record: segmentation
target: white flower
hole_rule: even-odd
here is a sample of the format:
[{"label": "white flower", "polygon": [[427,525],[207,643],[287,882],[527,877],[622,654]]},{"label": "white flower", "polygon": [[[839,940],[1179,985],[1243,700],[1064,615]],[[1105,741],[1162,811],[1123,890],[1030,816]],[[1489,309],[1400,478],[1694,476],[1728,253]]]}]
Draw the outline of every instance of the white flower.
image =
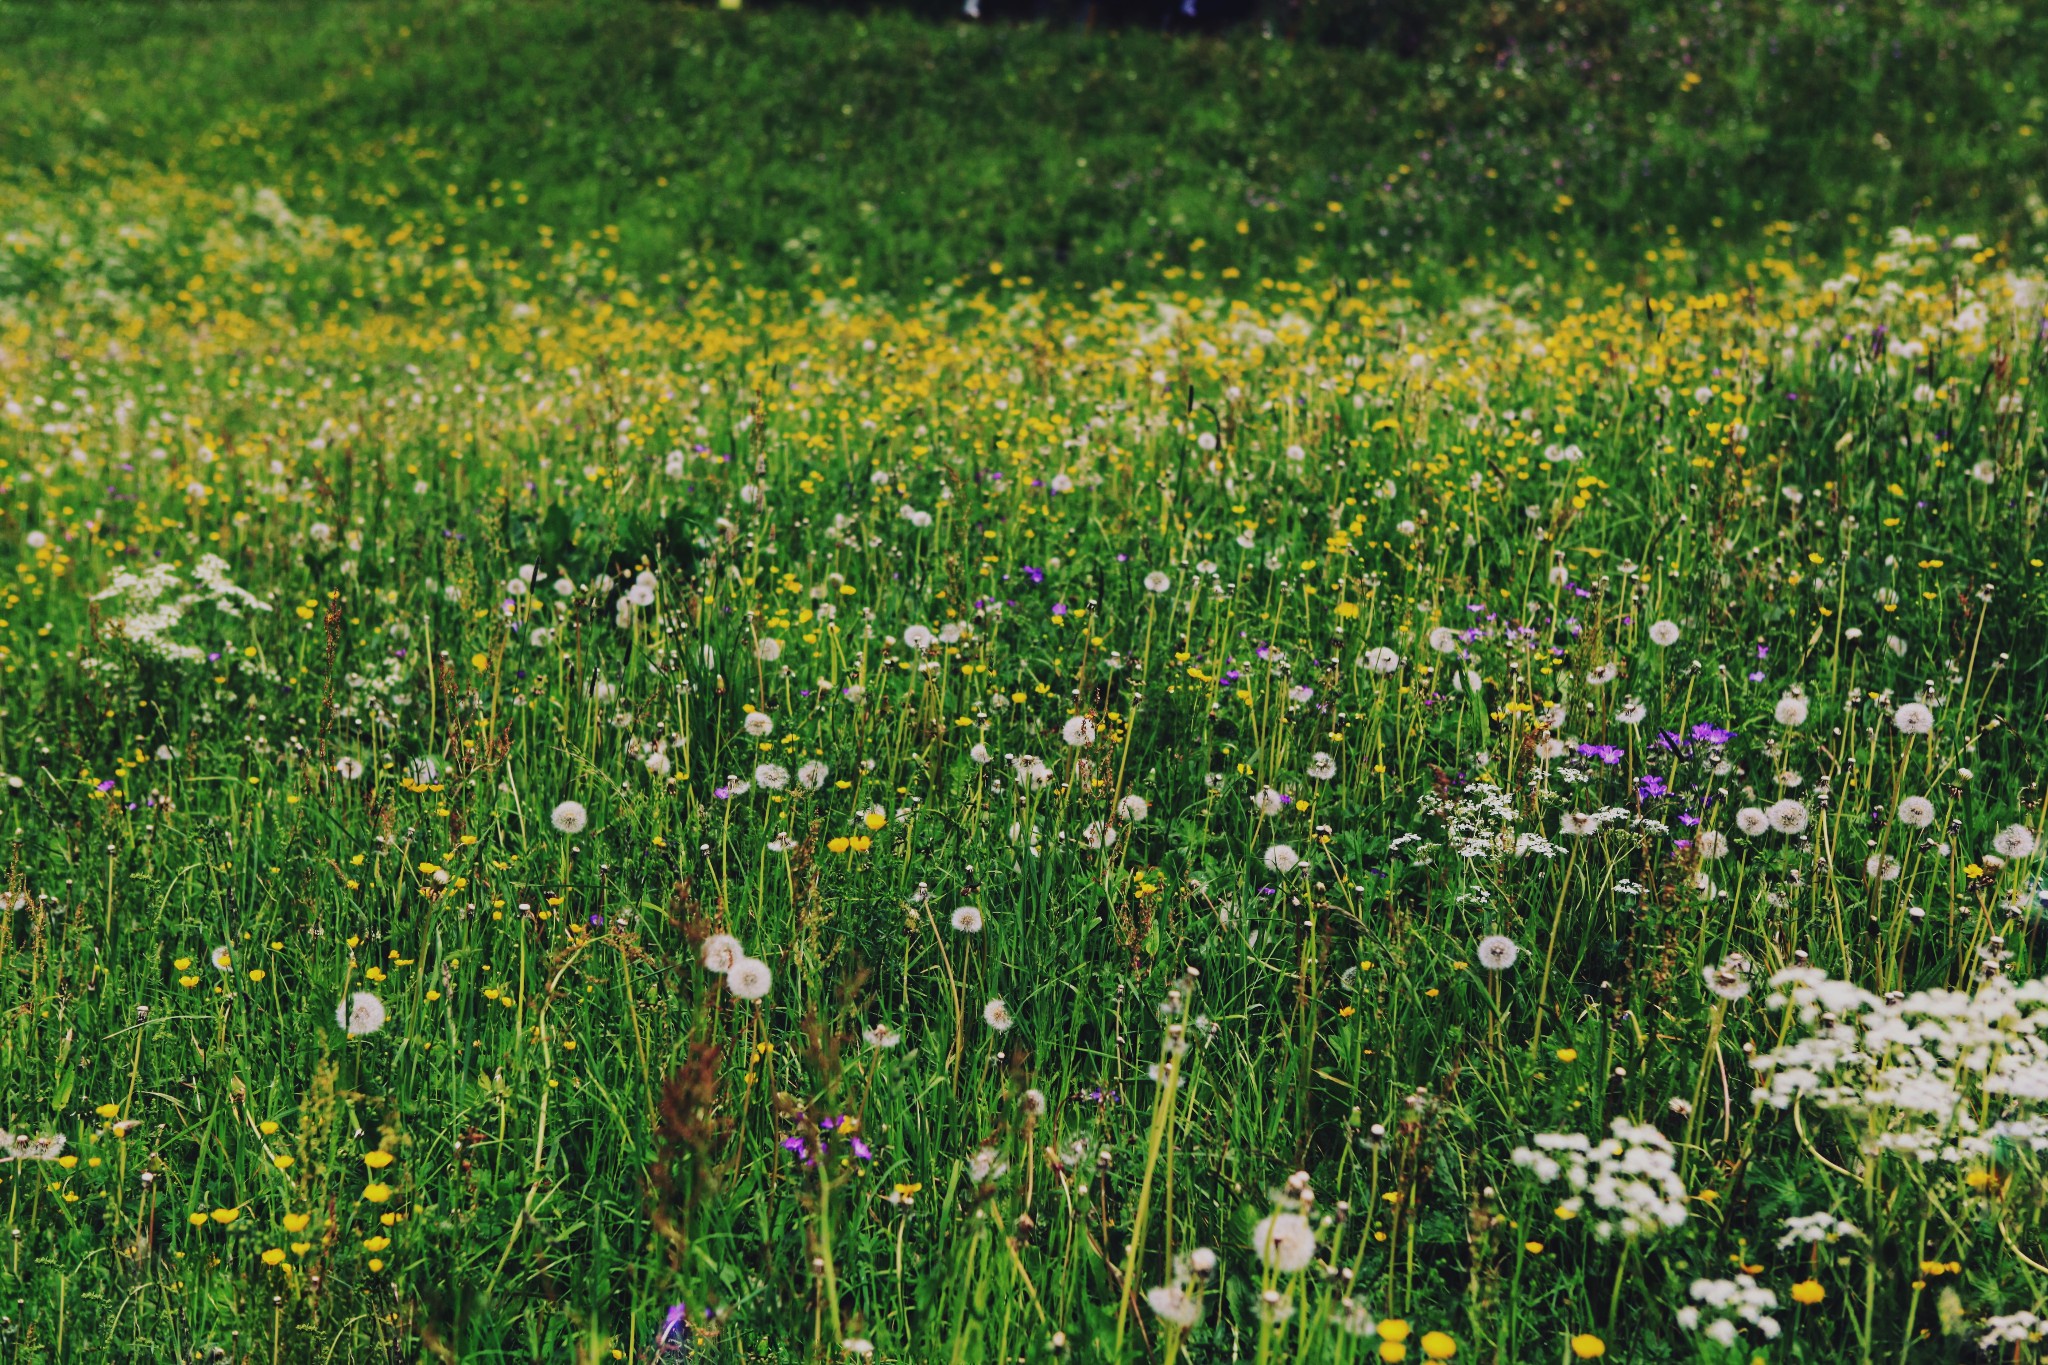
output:
[{"label": "white flower", "polygon": [[743,945],[737,937],[724,933],[714,933],[704,940],[700,949],[701,961],[707,970],[722,975],[730,971],[745,955]]},{"label": "white flower", "polygon": [[1668,647],[1677,642],[1681,634],[1680,629],[1674,622],[1667,620],[1660,620],[1651,624],[1648,630],[1649,639],[1660,647]]},{"label": "white flower", "polygon": [[1292,1274],[1304,1270],[1314,1258],[1316,1247],[1314,1230],[1308,1219],[1299,1213],[1277,1212],[1255,1223],[1252,1232],[1252,1247],[1262,1263],[1281,1273]]},{"label": "white flower", "polygon": [[1082,840],[1086,847],[1093,849],[1101,849],[1113,846],[1118,837],[1116,830],[1105,822],[1095,821],[1088,824],[1083,831]]},{"label": "white flower", "polygon": [[774,721],[764,713],[750,710],[744,717],[743,728],[748,735],[757,738],[764,738],[774,731]]},{"label": "white flower", "polygon": [[1771,827],[1786,835],[1798,835],[1804,833],[1808,826],[1810,815],[1804,804],[1791,798],[1784,798],[1765,808],[1764,814]]},{"label": "white flower", "polygon": [[2014,824],[2003,828],[1992,840],[1993,848],[2003,857],[2013,861],[2030,857],[2037,849],[2037,839],[2033,832],[2024,825]]},{"label": "white flower", "polygon": [[1005,1001],[998,996],[986,1002],[982,1011],[982,1016],[987,1026],[998,1032],[1006,1032],[1013,1026],[1015,1021]]},{"label": "white flower", "polygon": [[1702,967],[1702,978],[1708,990],[1721,999],[1733,1001],[1746,997],[1750,989],[1748,980],[1749,962],[1739,954],[1732,954],[1718,967]]},{"label": "white flower", "polygon": [[1306,771],[1309,777],[1319,780],[1327,780],[1334,777],[1337,771],[1337,763],[1333,756],[1326,752],[1318,751],[1313,755]]},{"label": "white flower", "polygon": [[1062,737],[1070,747],[1084,747],[1094,742],[1097,732],[1094,722],[1089,717],[1077,715],[1069,718],[1062,727]]},{"label": "white flower", "polygon": [[1289,802],[1288,796],[1269,786],[1263,786],[1252,798],[1253,805],[1260,815],[1268,817],[1276,816],[1284,811]]},{"label": "white flower", "polygon": [[386,1008],[378,997],[368,992],[353,993],[336,1008],[337,1025],[349,1035],[358,1037],[373,1034],[382,1028],[387,1018]]},{"label": "white flower", "polygon": [[1455,653],[1461,648],[1457,634],[1447,627],[1439,626],[1430,630],[1427,640],[1430,647],[1437,652],[1447,654]]},{"label": "white flower", "polygon": [[217,970],[225,973],[232,969],[232,960],[231,951],[228,946],[222,945],[211,950],[210,957],[211,964]]},{"label": "white flower", "polygon": [[1726,856],[1731,849],[1726,835],[1717,830],[1704,832],[1697,837],[1695,845],[1703,859],[1716,859]]},{"label": "white flower", "polygon": [[963,905],[956,908],[951,914],[950,921],[952,928],[958,932],[968,934],[977,934],[984,928],[984,918],[980,909],[972,905]]},{"label": "white flower", "polygon": [[1772,827],[1770,819],[1761,808],[1754,806],[1747,806],[1738,810],[1735,817],[1735,822],[1739,830],[1746,835],[1756,837],[1765,833]]},{"label": "white flower", "polygon": [[822,761],[813,759],[799,766],[796,773],[797,782],[803,789],[814,791],[820,789],[829,778],[830,768]]},{"label": "white flower", "polygon": [[985,765],[993,760],[993,754],[984,743],[978,742],[971,747],[969,754],[970,759],[978,765]]},{"label": "white flower", "polygon": [[772,987],[773,975],[768,965],[759,959],[742,957],[732,965],[726,975],[728,989],[737,998],[744,1000],[757,1000],[766,996]]},{"label": "white flower", "polygon": [[571,800],[565,800],[557,805],[553,810],[550,817],[552,825],[560,832],[573,835],[582,832],[588,825],[588,814],[586,809],[581,803]]},{"label": "white flower", "polygon": [[1149,814],[1149,802],[1144,798],[1134,793],[1122,798],[1118,805],[1118,812],[1126,820],[1132,822],[1142,822]]},{"label": "white flower", "polygon": [[1809,702],[1803,695],[1794,692],[1783,695],[1775,705],[1774,716],[1778,724],[1792,729],[1804,724],[1809,714]]},{"label": "white flower", "polygon": [[1170,1324],[1183,1330],[1191,1329],[1200,1323],[1202,1316],[1202,1303],[1200,1295],[1184,1285],[1178,1283],[1150,1288],[1146,1292],[1146,1301],[1156,1315]]},{"label": "white flower", "polygon": [[1675,1150],[1669,1140],[1653,1126],[1616,1117],[1611,1123],[1611,1135],[1597,1144],[1578,1133],[1538,1133],[1532,1138],[1533,1147],[1517,1147],[1510,1156],[1514,1164],[1530,1170],[1545,1184],[1563,1175],[1574,1193],[1568,1208],[1587,1202],[1610,1216],[1593,1224],[1596,1237],[1605,1242],[1616,1233],[1633,1238],[1679,1226],[1687,1218],[1685,1184],[1678,1174]]},{"label": "white flower", "polygon": [[1395,672],[1400,667],[1400,658],[1393,649],[1383,646],[1375,646],[1362,651],[1359,660],[1360,665],[1371,672],[1379,674],[1389,674]]},{"label": "white flower", "polygon": [[1485,937],[1478,943],[1476,955],[1482,968],[1492,971],[1502,971],[1512,967],[1519,958],[1520,948],[1507,936],[1495,934]]},{"label": "white flower", "polygon": [[756,641],[756,658],[763,662],[774,662],[780,658],[784,646],[779,638],[765,637]]},{"label": "white flower", "polygon": [[1631,696],[1615,714],[1616,722],[1633,727],[1647,717],[1647,707],[1637,698]]},{"label": "white flower", "polygon": [[335,770],[339,776],[345,780],[352,781],[359,779],[364,771],[364,766],[361,761],[351,756],[344,756],[335,763]]},{"label": "white flower", "polygon": [[658,778],[667,776],[672,770],[672,763],[665,751],[657,750],[645,757],[644,765],[649,773]]},{"label": "white flower", "polygon": [[756,766],[753,773],[754,783],[767,790],[778,791],[785,789],[790,782],[790,775],[787,769],[781,765],[772,763],[764,763]]},{"label": "white flower", "polygon": [[1897,880],[1901,874],[1902,868],[1898,861],[1890,856],[1882,853],[1872,853],[1867,858],[1864,867],[1866,878],[1888,882]]},{"label": "white flower", "polygon": [[1300,856],[1291,846],[1284,844],[1274,844],[1265,850],[1262,861],[1269,870],[1282,875],[1289,873],[1300,864]]},{"label": "white flower", "polygon": [[1893,717],[1893,723],[1900,732],[1909,735],[1922,735],[1931,733],[1934,722],[1933,713],[1926,705],[1916,702],[1909,702],[1899,707]]},{"label": "white flower", "polygon": [[1155,570],[1147,574],[1144,580],[1144,586],[1150,592],[1157,594],[1162,594],[1170,590],[1173,582],[1168,575],[1163,572]]},{"label": "white flower", "polygon": [[881,1050],[888,1050],[897,1047],[903,1040],[900,1032],[886,1024],[875,1024],[863,1030],[863,1039],[871,1047]]},{"label": "white flower", "polygon": [[1619,667],[1614,663],[1608,662],[1599,665],[1585,674],[1585,680],[1589,685],[1597,687],[1605,685],[1619,675]]},{"label": "white flower", "polygon": [[1897,814],[1901,823],[1913,828],[1926,828],[1931,825],[1936,815],[1936,810],[1931,801],[1923,796],[1914,795],[1904,798],[1900,803]]},{"label": "white flower", "polygon": [[936,637],[928,627],[921,625],[913,625],[905,630],[902,637],[903,644],[914,651],[921,652],[932,645]]}]

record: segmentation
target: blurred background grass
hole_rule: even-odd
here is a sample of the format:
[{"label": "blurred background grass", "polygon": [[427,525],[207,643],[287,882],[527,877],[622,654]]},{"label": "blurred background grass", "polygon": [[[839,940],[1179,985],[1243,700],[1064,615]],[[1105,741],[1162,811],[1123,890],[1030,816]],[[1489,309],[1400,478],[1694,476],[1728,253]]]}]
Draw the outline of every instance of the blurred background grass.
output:
[{"label": "blurred background grass", "polygon": [[1471,272],[1636,268],[1674,236],[1692,244],[1702,281],[1773,222],[1791,223],[1798,248],[1827,254],[1894,223],[1984,232],[2031,257],[2048,237],[2041,154],[2048,111],[2048,7],[1983,2],[1653,4],[1576,0],[1541,5],[1318,3],[1249,8],[1188,22],[1177,11],[1044,8],[1045,20],[968,22],[945,4],[866,12],[830,6],[742,10],[591,0],[363,0],[359,3],[8,4],[0,7],[0,176],[29,192],[165,168],[207,187],[274,187],[294,209],[386,234],[409,229],[443,250],[486,243],[525,252],[594,232],[616,268],[648,281],[745,271],[749,283],[919,290],[1003,272],[1093,285],[1162,270],[1294,277],[1309,269],[1471,286]]}]

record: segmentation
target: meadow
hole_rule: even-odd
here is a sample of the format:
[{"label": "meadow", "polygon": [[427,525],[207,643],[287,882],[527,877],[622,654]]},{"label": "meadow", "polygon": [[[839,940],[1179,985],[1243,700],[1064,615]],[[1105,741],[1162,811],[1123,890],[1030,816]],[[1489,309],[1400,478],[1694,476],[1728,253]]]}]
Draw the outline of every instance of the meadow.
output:
[{"label": "meadow", "polygon": [[[42,1361],[2029,1361],[2048,1329],[2048,1007],[2041,377],[2048,291],[2033,175],[2040,21],[1998,7],[1661,11],[1564,6],[1540,33],[1478,13],[1425,54],[777,11],[378,4],[0,10],[0,529],[13,565],[0,589],[0,1353]],[[958,132],[978,86],[1072,72],[1042,128]],[[647,90],[705,91],[693,71],[789,97],[703,102],[691,133]],[[1258,97],[1263,112],[1189,142],[1158,120]],[[893,124],[868,139],[840,120],[894,76]],[[1097,186],[1068,164],[1140,165],[1158,173]],[[1652,173],[1596,196],[1610,153]],[[1218,146],[1284,172],[1217,171]]]}]

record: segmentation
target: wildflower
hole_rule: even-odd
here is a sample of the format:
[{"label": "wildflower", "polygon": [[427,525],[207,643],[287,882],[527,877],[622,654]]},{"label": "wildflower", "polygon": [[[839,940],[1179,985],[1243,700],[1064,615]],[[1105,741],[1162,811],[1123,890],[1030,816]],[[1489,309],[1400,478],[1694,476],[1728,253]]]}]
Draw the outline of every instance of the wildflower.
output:
[{"label": "wildflower", "polygon": [[1460,642],[1456,633],[1447,627],[1439,626],[1430,630],[1427,640],[1430,647],[1437,652],[1445,654],[1457,653],[1460,647]]},{"label": "wildflower", "polygon": [[1563,1175],[1574,1193],[1560,1208],[1576,1214],[1586,1201],[1610,1216],[1594,1224],[1595,1236],[1604,1241],[1617,1232],[1631,1238],[1678,1227],[1685,1221],[1687,1193],[1677,1170],[1676,1153],[1669,1139],[1653,1126],[1616,1117],[1611,1124],[1611,1135],[1596,1144],[1578,1133],[1537,1133],[1531,1147],[1518,1147],[1510,1154],[1513,1164],[1531,1170],[1537,1180],[1547,1184]]},{"label": "wildflower", "polygon": [[1144,587],[1151,593],[1162,594],[1170,590],[1173,582],[1168,575],[1163,572],[1155,570],[1147,574],[1144,580]]},{"label": "wildflower", "polygon": [[992,761],[993,754],[984,743],[978,742],[971,747],[969,754],[970,759],[978,765],[985,765]]},{"label": "wildflower", "polygon": [[1810,705],[1807,698],[1795,691],[1781,696],[1774,709],[1774,717],[1778,724],[1790,728],[1797,728],[1805,723],[1809,715]]},{"label": "wildflower", "polygon": [[1652,642],[1660,647],[1668,647],[1677,642],[1681,634],[1680,629],[1674,622],[1667,620],[1660,620],[1649,626],[1648,635]]},{"label": "wildflower", "polygon": [[1590,1333],[1575,1334],[1570,1340],[1569,1345],[1574,1357],[1583,1360],[1597,1359],[1604,1356],[1607,1347],[1602,1339]]},{"label": "wildflower", "polygon": [[386,1008],[379,998],[368,992],[353,993],[336,1008],[337,1025],[350,1036],[366,1036],[375,1033],[383,1027],[387,1017]]},{"label": "wildflower", "polygon": [[737,998],[744,1000],[758,1000],[768,995],[773,983],[773,974],[766,962],[750,957],[742,957],[733,963],[726,975],[728,989]]},{"label": "wildflower", "polygon": [[743,720],[743,728],[746,734],[755,738],[765,738],[774,731],[774,721],[766,714],[756,711],[748,711]]},{"label": "wildflower", "polygon": [[1615,713],[1615,718],[1619,723],[1630,726],[1638,725],[1647,715],[1647,708],[1639,699],[1632,697]]},{"label": "wildflower", "polygon": [[359,779],[364,771],[364,766],[361,761],[352,756],[343,756],[335,763],[335,770],[342,779],[352,781]]},{"label": "wildflower", "polygon": [[1290,802],[1292,798],[1269,786],[1259,788],[1252,798],[1253,804],[1260,815],[1270,817],[1280,814]]},{"label": "wildflower", "polygon": [[1261,858],[1268,869],[1284,876],[1298,866],[1301,860],[1295,849],[1286,844],[1274,844],[1265,850]]},{"label": "wildflower", "polygon": [[58,1161],[68,1143],[67,1137],[60,1133],[31,1138],[25,1134],[12,1134],[0,1128],[0,1161]]},{"label": "wildflower", "polygon": [[1900,803],[1897,813],[1900,822],[1912,828],[1926,828],[1932,824],[1936,814],[1935,807],[1926,797],[1917,795],[1904,798]]},{"label": "wildflower", "polygon": [[565,800],[557,805],[550,814],[551,823],[558,831],[572,835],[582,832],[588,825],[588,812],[581,803],[571,800]]},{"label": "wildflower", "polygon": [[1170,1284],[1146,1290],[1146,1301],[1157,1316],[1174,1326],[1186,1331],[1198,1325],[1202,1317],[1202,1304],[1200,1295],[1182,1284]]},{"label": "wildflower", "polygon": [[1455,1339],[1448,1334],[1440,1331],[1433,1331],[1424,1334],[1419,1341],[1424,1355],[1428,1359],[1436,1361],[1449,1360],[1455,1356],[1457,1349]]},{"label": "wildflower", "polygon": [[1902,867],[1896,859],[1881,853],[1872,853],[1866,860],[1864,867],[1865,876],[1872,880],[1880,880],[1886,882],[1896,881],[1901,874]]},{"label": "wildflower", "polygon": [[763,637],[756,642],[756,658],[763,662],[774,662],[780,658],[783,648],[783,643],[779,638]]},{"label": "wildflower", "polygon": [[1772,825],[1771,820],[1761,808],[1749,805],[1738,810],[1735,817],[1735,823],[1742,833],[1751,837],[1756,837],[1768,832]]},{"label": "wildflower", "polygon": [[1118,802],[1118,812],[1126,820],[1132,822],[1140,822],[1147,818],[1150,810],[1148,800],[1136,794],[1128,794]]},{"label": "wildflower", "polygon": [[1899,707],[1893,717],[1893,723],[1900,732],[1907,735],[1922,735],[1931,733],[1933,726],[1933,714],[1930,708],[1918,702],[1909,702]]},{"label": "wildflower", "polygon": [[231,953],[228,946],[222,945],[211,950],[210,957],[211,965],[216,969],[224,973],[230,971],[232,967]]},{"label": "wildflower", "polygon": [[1560,834],[1564,836],[1581,837],[1597,834],[1602,826],[1599,815],[1574,812],[1565,812],[1560,818]]},{"label": "wildflower", "polygon": [[1095,821],[1089,823],[1083,830],[1082,841],[1085,846],[1091,849],[1103,849],[1113,846],[1119,836],[1113,826],[1101,821]]},{"label": "wildflower", "polygon": [[1333,756],[1326,752],[1318,751],[1313,756],[1307,768],[1307,775],[1314,779],[1326,781],[1334,777],[1337,771],[1337,763]]},{"label": "wildflower", "polygon": [[728,973],[745,955],[741,941],[733,935],[722,933],[714,933],[706,938],[701,945],[700,958],[704,967],[708,970],[721,975]]},{"label": "wildflower", "polygon": [[1804,804],[1790,798],[1784,798],[1767,807],[1764,813],[1771,827],[1781,833],[1795,836],[1804,833],[1809,824],[1810,816]]},{"label": "wildflower", "polygon": [[1097,734],[1096,726],[1092,720],[1085,716],[1072,716],[1062,726],[1062,739],[1071,747],[1084,747],[1093,743]]},{"label": "wildflower", "polygon": [[1394,650],[1383,646],[1375,646],[1362,651],[1359,660],[1360,665],[1371,672],[1379,674],[1391,674],[1400,668],[1400,658]]},{"label": "wildflower", "polygon": [[1604,686],[1619,675],[1618,665],[1608,662],[1599,665],[1586,673],[1585,680],[1591,686],[1597,687]]},{"label": "wildflower", "polygon": [[1485,937],[1477,944],[1476,956],[1481,966],[1490,971],[1502,971],[1512,967],[1519,958],[1520,948],[1508,937],[1496,934]]},{"label": "wildflower", "polygon": [[756,766],[753,773],[754,783],[766,790],[779,791],[787,788],[791,776],[786,768],[778,764],[765,763]]},{"label": "wildflower", "polygon": [[888,1050],[897,1047],[903,1040],[900,1032],[886,1024],[875,1024],[863,1030],[863,1039],[870,1047],[880,1050]]},{"label": "wildflower", "polygon": [[982,1016],[987,1026],[999,1033],[1006,1032],[1013,1026],[1015,1021],[1005,1001],[998,996],[986,1002],[982,1011]]},{"label": "wildflower", "polygon": [[821,789],[829,777],[830,769],[824,762],[814,759],[801,764],[796,772],[796,780],[804,790],[815,791]]},{"label": "wildflower", "polygon": [[1252,1231],[1252,1246],[1262,1263],[1282,1273],[1296,1273],[1306,1268],[1314,1257],[1316,1246],[1314,1230],[1308,1219],[1299,1213],[1277,1212],[1256,1222]]},{"label": "wildflower", "polygon": [[906,629],[901,637],[904,644],[913,651],[920,653],[932,645],[936,637],[930,629],[922,625],[913,625]]},{"label": "wildflower", "polygon": [[1992,840],[1993,847],[1999,855],[2010,860],[2017,860],[2029,857],[2037,850],[2037,839],[2033,832],[2024,825],[2014,824],[2003,828]]},{"label": "wildflower", "polygon": [[1749,993],[1750,987],[1747,977],[1749,966],[1748,961],[1739,954],[1734,954],[1725,959],[1719,967],[1702,967],[1702,977],[1709,992],[1723,1000],[1734,1001],[1742,999]]},{"label": "wildflower", "polygon": [[1729,841],[1724,833],[1710,830],[1701,833],[1695,841],[1695,846],[1702,858],[1710,860],[1726,856],[1730,850]]},{"label": "wildflower", "polygon": [[973,905],[961,905],[952,912],[950,919],[951,926],[955,931],[966,934],[977,934],[984,928],[984,919],[981,910]]},{"label": "wildflower", "polygon": [[1795,1302],[1807,1306],[1818,1304],[1823,1301],[1826,1295],[1825,1288],[1816,1280],[1810,1278],[1791,1286],[1790,1295]]}]

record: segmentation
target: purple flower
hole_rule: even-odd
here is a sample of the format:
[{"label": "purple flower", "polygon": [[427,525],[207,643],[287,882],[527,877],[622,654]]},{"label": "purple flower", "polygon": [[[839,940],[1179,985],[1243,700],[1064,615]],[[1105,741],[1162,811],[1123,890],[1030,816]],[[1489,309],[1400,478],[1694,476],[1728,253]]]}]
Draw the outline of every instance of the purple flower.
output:
[{"label": "purple flower", "polygon": [[1043,571],[1035,566],[1025,565],[1023,571],[1033,584],[1038,584],[1043,582],[1045,576]]},{"label": "purple flower", "polygon": [[1664,781],[1653,774],[1647,774],[1638,779],[1637,792],[1639,800],[1646,800],[1664,796],[1669,793]]},{"label": "purple flower", "polygon": [[657,1349],[664,1353],[683,1348],[686,1343],[687,1308],[683,1303],[676,1303],[668,1307],[663,1324],[656,1338]]},{"label": "purple flower", "polygon": [[1579,744],[1576,749],[1579,754],[1586,757],[1597,758],[1605,765],[1612,766],[1618,764],[1624,756],[1624,752],[1621,748],[1609,745]]},{"label": "purple flower", "polygon": [[1062,617],[1068,613],[1068,606],[1063,602],[1056,602],[1052,609],[1052,614],[1057,617]]},{"label": "purple flower", "polygon": [[113,790],[117,784],[113,779],[101,780],[97,785],[97,790],[104,793]]}]

